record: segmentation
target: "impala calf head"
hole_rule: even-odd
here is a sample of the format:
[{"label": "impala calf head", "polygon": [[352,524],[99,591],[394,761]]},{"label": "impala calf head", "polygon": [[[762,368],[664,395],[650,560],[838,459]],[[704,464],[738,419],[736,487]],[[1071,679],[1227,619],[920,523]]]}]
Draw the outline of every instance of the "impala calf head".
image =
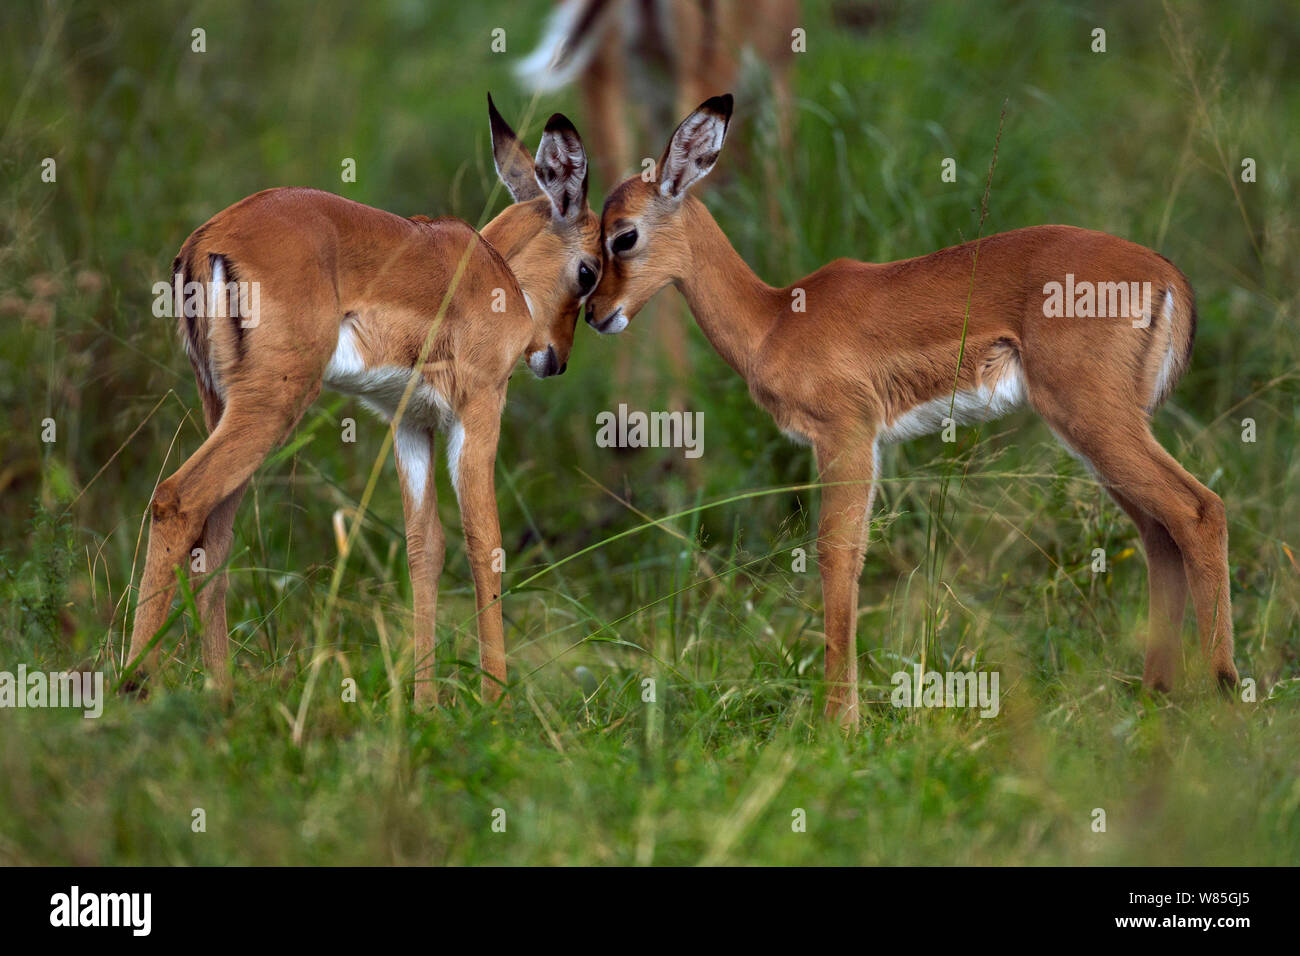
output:
[{"label": "impala calf head", "polygon": [[587,203],[588,182],[587,159],[581,138],[571,122],[561,114],[554,114],[547,124],[534,159],[496,109],[489,94],[488,102],[494,160],[498,175],[515,201],[483,229],[482,234],[498,250],[516,277],[528,303],[533,319],[533,337],[524,354],[529,367],[539,378],[563,373],[570,355],[578,313],[598,282],[601,264],[598,220]]},{"label": "impala calf head", "polygon": [[657,167],[657,179],[647,182],[639,176],[630,177],[612,191],[606,201],[600,222],[603,244],[603,276],[587,307],[587,323],[602,334],[620,333],[659,289],[680,279],[689,270],[701,266],[691,260],[687,238],[687,189],[712,170],[724,141],[733,106],[731,94],[709,98],[677,127]]}]

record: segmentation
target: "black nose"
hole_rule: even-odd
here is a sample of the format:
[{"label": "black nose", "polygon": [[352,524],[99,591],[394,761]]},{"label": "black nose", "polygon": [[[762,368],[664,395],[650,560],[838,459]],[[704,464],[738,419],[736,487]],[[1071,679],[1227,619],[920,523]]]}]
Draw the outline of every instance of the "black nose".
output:
[{"label": "black nose", "polygon": [[553,347],[548,344],[545,374],[548,377],[556,374],[559,369],[559,364],[558,357]]},{"label": "black nose", "polygon": [[556,374],[563,375],[567,369],[567,361],[562,364]]}]

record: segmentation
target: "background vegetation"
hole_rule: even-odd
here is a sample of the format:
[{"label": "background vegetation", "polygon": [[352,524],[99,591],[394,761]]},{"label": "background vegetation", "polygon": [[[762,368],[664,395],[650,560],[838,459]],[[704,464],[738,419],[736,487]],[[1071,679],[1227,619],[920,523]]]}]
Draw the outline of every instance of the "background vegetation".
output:
[{"label": "background vegetation", "polygon": [[[780,489],[812,479],[810,455],[786,442],[692,326],[687,408],[705,413],[705,455],[691,471],[673,449],[620,454],[595,447],[595,414],[618,406],[664,408],[670,373],[652,365],[626,390],[611,375],[621,349],[643,361],[669,308],[610,339],[582,328],[563,380],[513,379],[496,474],[509,563],[505,601],[514,706],[486,708],[477,701],[472,591],[446,474],[438,476],[449,545],[438,627],[443,709],[411,712],[406,645],[410,596],[391,461],[349,563],[301,747],[290,740],[337,551],[330,516],[357,505],[384,431],[351,400],[328,394],[308,413],[294,442],[261,471],[239,518],[228,611],[238,650],[235,704],[227,712],[204,689],[194,622],[185,613],[169,636],[168,689],[143,703],[113,698],[98,721],[59,711],[0,711],[0,861],[11,863],[1295,863],[1300,856],[1297,654],[1300,650],[1296,296],[1300,23],[1293,3],[908,3],[807,2],[808,53],[796,57],[797,144],[770,182],[759,158],[774,140],[762,83],[739,91],[737,130],[706,200],[741,253],[770,282],[785,283],[836,256],[883,260],[918,255],[975,236],[1000,113],[1007,106],[983,233],[1052,221],[1103,229],[1159,249],[1189,274],[1199,294],[1200,332],[1190,371],[1155,422],[1160,440],[1228,503],[1238,667],[1257,684],[1255,703],[1224,702],[1205,685],[1189,621],[1186,680],[1172,697],[1152,700],[1138,689],[1147,602],[1145,569],[1135,530],[1030,413],[889,451],[862,586],[859,644],[866,704],[863,733],[849,741],[820,724],[821,616],[815,561],[793,572],[792,549],[810,546],[815,494]],[[151,316],[152,291],[187,233],[227,204],[268,185],[315,185],[401,214],[453,214],[481,224],[492,183],[484,91],[534,144],[545,114],[564,108],[585,128],[572,91],[531,106],[509,71],[539,35],[546,3],[100,4],[12,0],[0,11],[0,443],[0,670],[120,665],[151,490],[204,436],[192,375],[169,321]],[[920,664],[1001,672],[1000,717],[889,707],[889,674]],[[656,128],[637,152],[657,157],[669,130]],[[507,29],[508,53],[490,53],[491,28]],[[346,416],[359,421],[357,444],[338,440]],[[57,184],[40,181],[42,158],[57,159]],[[357,703],[339,699],[344,676],[358,680]],[[957,183],[940,181],[942,158],[957,159]],[[1256,159],[1257,182],[1240,182],[1241,158]],[[190,52],[192,28],[206,29],[207,53]],[[343,157],[357,160],[357,182],[339,181]],[[1107,30],[1107,53],[1089,51],[1094,27]],[[1108,553],[1109,573],[1091,573],[1095,547]],[[1093,808],[1107,810],[1107,833],[1092,832]],[[206,833],[191,832],[193,808],[206,809]],[[785,229],[770,228],[769,197],[778,202]],[[656,703],[641,701],[644,678],[657,679]],[[494,807],[507,811],[506,833],[490,829]],[[40,441],[44,418],[56,420],[57,442]],[[807,832],[791,831],[795,808],[807,811]]]}]

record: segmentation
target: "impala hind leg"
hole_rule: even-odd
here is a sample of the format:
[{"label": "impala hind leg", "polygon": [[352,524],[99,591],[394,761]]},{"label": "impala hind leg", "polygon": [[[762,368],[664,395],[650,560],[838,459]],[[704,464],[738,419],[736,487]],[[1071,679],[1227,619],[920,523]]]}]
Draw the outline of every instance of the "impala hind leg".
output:
[{"label": "impala hind leg", "polygon": [[395,431],[394,451],[401,486],[406,528],[408,564],[413,596],[414,698],[417,707],[429,707],[437,703],[435,676],[435,632],[438,586],[445,559],[445,537],[438,513],[435,474],[435,445],[434,432],[404,424]]},{"label": "impala hind leg", "polygon": [[[277,442],[289,431],[320,388],[318,384],[304,397],[277,405],[232,402],[207,440],[174,474],[159,485],[152,500],[149,544],[140,587],[127,666],[141,658],[150,640],[166,620],[175,588],[176,568],[188,568],[192,551],[217,507],[239,492]],[[156,646],[142,663],[146,672],[156,670],[158,654]]]},{"label": "impala hind leg", "polygon": [[203,551],[205,573],[196,586],[196,600],[201,622],[202,655],[205,669],[224,696],[231,693],[231,681],[226,604],[228,573],[225,565],[231,553],[235,519],[249,482],[244,482],[237,490],[217,504],[205,522],[199,544]]},{"label": "impala hind leg", "polygon": [[[191,567],[199,576],[194,582],[195,596],[200,622],[202,653],[205,669],[222,695],[228,697],[232,690],[229,664],[228,635],[225,599],[228,585],[228,575],[224,566],[230,555],[235,517],[247,487],[246,481],[235,493],[220,502],[207,517],[198,544],[201,550],[202,564],[196,568],[192,561]],[[204,386],[200,377],[200,396],[209,435],[215,430],[225,412],[225,401],[211,389]]]},{"label": "impala hind leg", "polygon": [[[1070,445],[1091,461],[1105,483],[1160,525],[1179,551],[1193,600],[1202,650],[1215,677],[1223,687],[1236,686],[1238,675],[1233,660],[1233,641],[1227,553],[1227,519],[1222,500],[1183,469],[1155,439],[1144,416],[1099,411],[1084,422],[1052,417],[1050,408],[1043,414]],[[1175,640],[1166,636],[1147,679],[1148,686],[1160,687],[1167,676],[1163,661]],[[1165,581],[1161,599],[1164,616],[1172,623],[1177,586]],[[1171,556],[1162,557],[1162,580],[1173,577]],[[1154,531],[1148,531],[1158,552],[1168,548]]]},{"label": "impala hind leg", "polygon": [[857,729],[859,715],[856,633],[859,577],[863,566],[870,512],[874,495],[875,452],[872,444],[860,441],[849,445],[818,444],[816,450],[820,479],[822,483],[818,541],[818,560],[823,589],[824,627],[826,637],[825,676],[827,687],[825,715],[849,730]]},{"label": "impala hind leg", "polygon": [[1111,495],[1134,522],[1141,538],[1148,566],[1149,588],[1149,621],[1143,680],[1145,686],[1165,692],[1172,691],[1181,660],[1181,634],[1188,592],[1187,580],[1181,551],[1165,527],[1117,490],[1109,488]]}]

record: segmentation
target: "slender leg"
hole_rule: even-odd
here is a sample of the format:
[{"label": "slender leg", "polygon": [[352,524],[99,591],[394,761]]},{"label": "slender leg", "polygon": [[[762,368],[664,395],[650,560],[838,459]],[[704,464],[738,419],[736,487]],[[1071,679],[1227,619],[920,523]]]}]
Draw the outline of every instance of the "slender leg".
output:
[{"label": "slender leg", "polygon": [[229,696],[232,690],[225,600],[228,586],[227,571],[223,566],[229,558],[233,537],[234,521],[248,485],[246,481],[234,492],[218,504],[207,518],[200,540],[207,572],[195,583],[198,590],[196,598],[202,629],[202,652],[205,669],[223,696]]},{"label": "slender leg", "polygon": [[[296,421],[301,410],[314,399],[320,387],[316,384],[304,401],[273,407],[232,403],[205,442],[181,468],[158,486],[153,498],[150,536],[144,571],[141,580],[128,661],[136,660],[167,617],[175,587],[175,568],[188,568],[192,550],[215,508],[242,488],[271,449]],[[156,646],[143,664],[147,672],[157,668]]]},{"label": "slender leg", "polygon": [[483,672],[482,694],[485,701],[496,701],[503,693],[507,678],[503,624],[500,604],[501,582],[499,557],[501,540],[494,485],[494,470],[504,392],[499,395],[475,399],[465,411],[462,421],[463,442],[453,480],[457,491],[471,570],[475,583],[481,668]]},{"label": "slender leg", "polygon": [[[659,332],[668,361],[670,378],[667,405],[670,410],[685,409],[689,390],[690,366],[688,350],[688,326],[691,320],[689,309],[684,298],[674,296],[663,310],[664,314],[659,317]],[[689,463],[692,459],[684,459]]]},{"label": "slender leg", "polygon": [[859,439],[845,443],[817,443],[816,451],[822,489],[818,544],[818,557],[823,590],[826,640],[825,666],[827,687],[826,716],[850,730],[856,729],[859,717],[857,676],[856,631],[859,578],[864,560],[869,516],[873,497],[874,457],[873,442]]},{"label": "slender leg", "polygon": [[1143,685],[1166,692],[1173,689],[1181,660],[1181,631],[1187,599],[1188,589],[1181,551],[1164,526],[1119,492],[1109,488],[1113,497],[1134,522],[1141,537],[1148,564],[1150,597],[1149,628],[1143,679]]},{"label": "slender leg", "polygon": [[[783,181],[782,164],[789,170],[793,155],[791,140],[791,129],[793,114],[793,101],[786,63],[771,66],[771,83],[772,109],[775,121],[775,147],[770,149],[766,143],[756,143],[764,174],[768,182],[777,183]],[[783,257],[787,255],[791,245],[790,231],[786,216],[781,211],[778,189],[770,189],[765,192],[769,233],[776,241],[776,254]]]},{"label": "slender leg", "polygon": [[782,162],[789,164],[793,158],[793,138],[794,104],[788,67],[788,63],[784,63],[779,66],[774,66],[772,72],[772,85],[773,105],[775,113],[777,140]]},{"label": "slender leg", "polygon": [[631,164],[631,151],[629,143],[626,92],[627,66],[621,32],[612,23],[581,80],[581,89],[593,141],[591,152],[595,159],[604,190],[608,191],[626,175]]},{"label": "slender leg", "polygon": [[[1193,600],[1202,649],[1216,678],[1224,687],[1236,686],[1238,676],[1233,660],[1233,640],[1227,554],[1227,520],[1222,500],[1183,469],[1154,438],[1144,417],[1096,414],[1086,422],[1051,421],[1051,410],[1039,409],[1079,452],[1091,461],[1107,484],[1160,525],[1179,551]],[[1168,675],[1163,663],[1171,642],[1166,638],[1166,647],[1157,650],[1157,663],[1148,659],[1148,685],[1157,689]],[[1167,589],[1161,605],[1176,603],[1176,593]],[[1175,609],[1170,605],[1163,614],[1171,619]]]},{"label": "slender leg", "polygon": [[401,485],[406,527],[407,554],[414,602],[413,628],[414,642],[414,697],[417,708],[434,706],[437,701],[435,674],[435,631],[438,585],[445,558],[445,540],[438,514],[435,475],[435,437],[433,432],[402,424],[396,431],[394,448]]}]

